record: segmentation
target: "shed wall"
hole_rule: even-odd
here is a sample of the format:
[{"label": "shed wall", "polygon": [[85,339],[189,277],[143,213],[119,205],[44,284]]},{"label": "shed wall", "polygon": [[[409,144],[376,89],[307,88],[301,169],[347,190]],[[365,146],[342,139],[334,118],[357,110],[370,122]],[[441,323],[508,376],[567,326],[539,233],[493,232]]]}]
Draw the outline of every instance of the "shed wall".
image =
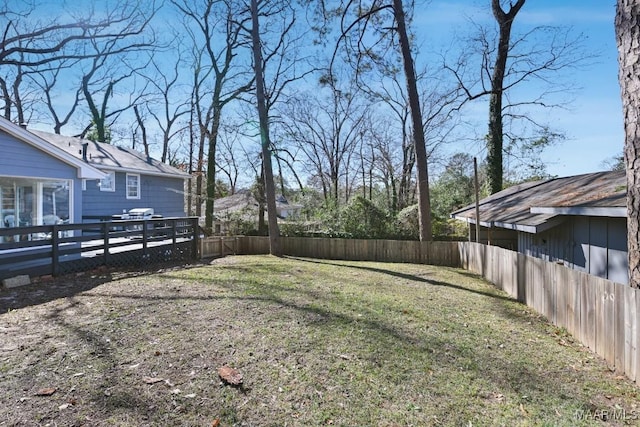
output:
[{"label": "shed wall", "polygon": [[616,282],[628,284],[628,270],[626,224],[626,218],[590,217],[577,217],[569,216],[563,224],[545,232],[534,234],[519,232],[518,237],[518,252],[553,262],[559,263],[571,268]]}]

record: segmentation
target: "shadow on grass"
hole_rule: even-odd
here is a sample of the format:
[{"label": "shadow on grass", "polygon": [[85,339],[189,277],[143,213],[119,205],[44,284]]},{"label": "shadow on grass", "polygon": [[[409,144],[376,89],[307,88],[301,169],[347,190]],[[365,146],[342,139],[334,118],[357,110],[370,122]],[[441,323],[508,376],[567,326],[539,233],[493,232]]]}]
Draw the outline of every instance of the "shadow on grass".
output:
[{"label": "shadow on grass", "polygon": [[466,287],[447,282],[425,278],[420,276],[384,269],[359,265],[348,264],[344,263],[342,264],[329,261],[294,257],[287,257],[291,259],[298,261],[325,265],[329,265],[346,268],[355,269],[388,275],[399,278],[428,284],[436,286],[440,286],[472,293],[500,300],[513,302],[514,300],[510,297],[494,293],[471,289]]},{"label": "shadow on grass", "polygon": [[184,269],[201,267],[208,263],[194,263],[186,265],[177,263],[162,265],[154,265],[154,270],[143,271],[132,269],[128,270],[113,268],[108,269],[102,268],[80,274],[73,274],[52,278],[40,278],[30,285],[7,289],[0,288],[0,315],[18,309],[43,304],[61,298],[67,298],[92,289],[113,281],[130,277],[139,277],[155,274],[165,269],[173,269],[177,268]]}]

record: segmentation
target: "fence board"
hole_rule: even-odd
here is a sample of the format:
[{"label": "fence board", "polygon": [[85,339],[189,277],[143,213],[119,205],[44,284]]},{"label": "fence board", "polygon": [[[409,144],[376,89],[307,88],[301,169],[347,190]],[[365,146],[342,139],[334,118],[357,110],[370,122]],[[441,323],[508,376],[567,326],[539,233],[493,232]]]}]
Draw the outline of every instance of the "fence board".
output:
[{"label": "fence board", "polygon": [[624,298],[624,372],[633,380],[637,380],[637,360],[636,356],[637,352],[637,318],[636,289],[629,287],[625,287]]},{"label": "fence board", "polygon": [[581,341],[589,348],[593,351],[595,351],[595,307],[598,294],[595,286],[590,286],[587,274],[581,276],[581,317]]},{"label": "fence board", "polygon": [[569,295],[570,291],[570,286],[568,283],[568,270],[560,266],[556,266],[555,276],[556,278],[556,287],[555,292],[556,296],[555,323],[558,327],[564,328],[568,330],[568,323],[569,309],[568,304],[570,299]]},{"label": "fence board", "polygon": [[599,300],[601,301],[600,310],[597,316],[596,343],[597,353],[603,356],[611,366],[615,366],[615,323],[614,321],[615,303],[616,305],[614,283],[602,278],[599,285],[601,292]]},{"label": "fence board", "polygon": [[635,354],[631,356],[635,362],[635,378],[636,384],[640,384],[640,292],[638,289],[634,289],[633,295],[635,298],[635,318],[632,320],[635,320],[633,328],[633,341],[636,343],[634,348]]},{"label": "fence board", "polygon": [[617,373],[624,373],[625,359],[624,361],[625,353],[625,303],[626,297],[625,290],[631,287],[616,283],[614,284],[615,302],[615,306],[613,334],[615,334],[615,340],[614,363]]},{"label": "fence board", "polygon": [[550,262],[546,262],[542,271],[544,278],[543,284],[544,288],[543,305],[543,313],[549,321],[555,324],[556,322],[556,281],[557,283],[555,264]]},{"label": "fence board", "polygon": [[581,309],[581,284],[580,275],[567,269],[568,282],[566,282],[567,294],[567,329],[574,337],[579,337],[581,332],[581,318],[582,314]]},{"label": "fence board", "polygon": [[514,252],[508,252],[509,256],[507,264],[509,269],[509,274],[508,279],[510,284],[509,287],[509,295],[513,298],[517,300],[518,298],[518,254]]}]

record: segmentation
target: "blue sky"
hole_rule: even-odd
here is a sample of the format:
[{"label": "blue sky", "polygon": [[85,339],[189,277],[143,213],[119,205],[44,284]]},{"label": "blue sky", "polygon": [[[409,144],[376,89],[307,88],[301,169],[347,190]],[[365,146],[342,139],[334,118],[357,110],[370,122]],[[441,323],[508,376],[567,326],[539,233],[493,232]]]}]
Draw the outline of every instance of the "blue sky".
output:
[{"label": "blue sky", "polygon": [[[622,152],[624,140],[620,93],[617,77],[617,54],[614,28],[615,0],[528,0],[516,19],[514,30],[530,25],[570,26],[574,34],[583,34],[590,54],[598,55],[589,66],[576,70],[568,70],[557,78],[570,80],[579,88],[570,94],[572,102],[564,109],[556,109],[542,118],[555,129],[563,132],[567,138],[563,143],[548,150],[544,155],[550,174],[565,176],[602,170],[604,160]],[[467,26],[471,16],[475,22],[489,22],[492,18],[487,7],[489,0],[435,0],[425,3],[424,8],[417,7],[414,25],[419,45],[442,45],[450,39],[452,32],[459,32]],[[486,108],[472,108],[466,114],[474,115],[479,127],[486,126]],[[479,157],[485,156],[476,143],[475,147],[463,146],[462,150],[476,150]]]}]

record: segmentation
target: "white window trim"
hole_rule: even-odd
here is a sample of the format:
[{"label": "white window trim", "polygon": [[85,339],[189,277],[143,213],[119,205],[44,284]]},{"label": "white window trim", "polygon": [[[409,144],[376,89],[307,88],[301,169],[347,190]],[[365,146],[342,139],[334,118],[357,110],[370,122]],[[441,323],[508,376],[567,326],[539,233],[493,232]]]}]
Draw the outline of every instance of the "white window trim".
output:
[{"label": "white window trim", "polygon": [[[126,182],[125,180],[126,186],[126,190],[125,188],[126,194],[126,198],[129,199],[140,199],[140,175],[138,174],[133,174],[127,173],[126,176]],[[129,191],[129,176],[133,176],[137,177],[137,192],[136,190],[137,195],[135,196],[130,196]]]},{"label": "white window trim", "polygon": [[109,187],[103,185],[104,181],[105,180],[100,180],[99,185],[100,183],[100,191],[110,192],[114,192],[116,191],[115,184],[116,177],[114,171],[110,172],[106,172],[111,178],[110,183],[111,181],[111,186]]}]

